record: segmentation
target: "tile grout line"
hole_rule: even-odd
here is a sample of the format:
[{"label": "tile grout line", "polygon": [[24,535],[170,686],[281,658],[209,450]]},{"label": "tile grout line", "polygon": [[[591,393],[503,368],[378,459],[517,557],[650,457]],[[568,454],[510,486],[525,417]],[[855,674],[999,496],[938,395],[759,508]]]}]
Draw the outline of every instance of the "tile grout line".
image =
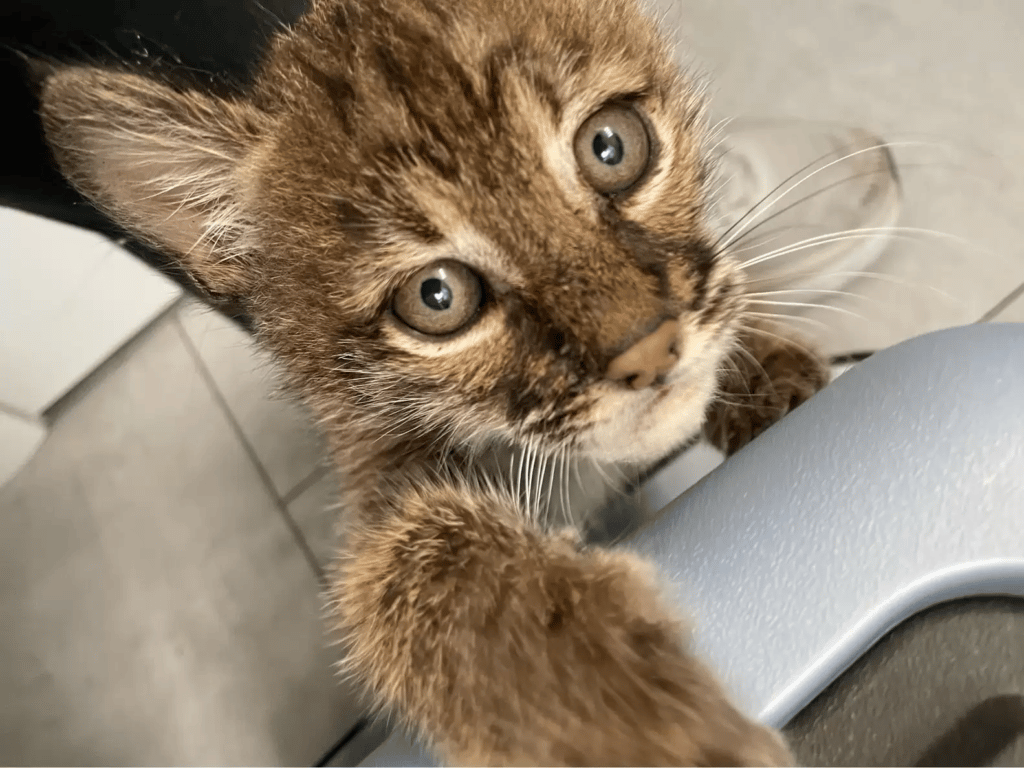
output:
[{"label": "tile grout line", "polygon": [[289,530],[317,580],[321,586],[324,581],[324,574],[322,569],[300,528],[288,511],[285,501],[277,491],[267,471],[258,457],[235,416],[202,359],[198,350],[188,336],[177,314],[172,318],[178,334],[197,368],[199,374],[227,419],[231,428],[237,437],[265,487],[269,492],[286,526]]},{"label": "tile grout line", "polygon": [[351,728],[313,764],[317,767],[326,766],[333,760],[340,755],[342,751],[367,729],[371,721],[369,717],[364,716],[357,721]]},{"label": "tile grout line", "polygon": [[[185,330],[179,315],[176,311],[172,320],[181,339],[197,370],[243,448],[268,492],[274,501],[280,515],[316,579],[319,592],[326,586],[325,574],[302,531],[288,510],[288,505],[328,473],[329,467],[322,465],[316,467],[302,480],[286,494],[279,494],[266,470],[204,362],[198,350]],[[362,717],[339,740],[332,744],[315,764],[320,765],[336,756],[366,728],[368,718]]]},{"label": "tile grout line", "polygon": [[300,480],[286,493],[282,496],[281,501],[288,507],[321,479],[328,475],[331,468],[323,464],[319,464],[306,476]]},{"label": "tile grout line", "polygon": [[44,409],[39,418],[51,428],[59,421],[63,414],[69,411],[101,382],[108,372],[117,368],[150,339],[169,318],[176,317],[178,311],[183,304],[182,297],[178,297],[169,304],[106,356],[103,360],[82,377],[70,388]]}]

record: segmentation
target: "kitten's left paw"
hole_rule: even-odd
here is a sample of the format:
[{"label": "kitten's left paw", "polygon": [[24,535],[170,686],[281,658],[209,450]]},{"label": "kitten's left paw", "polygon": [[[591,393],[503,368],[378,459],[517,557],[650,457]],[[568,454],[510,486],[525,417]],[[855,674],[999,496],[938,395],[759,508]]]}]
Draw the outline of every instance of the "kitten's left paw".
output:
[{"label": "kitten's left paw", "polygon": [[726,762],[739,766],[767,766],[778,767],[793,766],[797,765],[796,760],[784,738],[778,731],[764,727],[760,727],[754,737],[742,740],[737,746],[734,754],[728,756]]},{"label": "kitten's left paw", "polygon": [[777,336],[752,334],[743,340],[743,346],[730,358],[730,371],[725,374],[718,396],[709,408],[703,432],[710,442],[728,455],[733,454],[825,386],[830,381],[830,371],[824,359],[800,343]]}]

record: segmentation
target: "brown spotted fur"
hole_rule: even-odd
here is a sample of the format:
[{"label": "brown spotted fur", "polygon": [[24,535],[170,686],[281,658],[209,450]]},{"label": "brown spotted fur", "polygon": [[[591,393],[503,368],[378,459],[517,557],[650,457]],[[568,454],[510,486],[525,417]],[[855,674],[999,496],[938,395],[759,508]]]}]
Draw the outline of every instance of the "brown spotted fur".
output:
[{"label": "brown spotted fur", "polygon": [[[667,45],[632,0],[319,0],[299,24],[276,39],[255,84],[243,95],[221,96],[129,71],[76,66],[54,67],[44,83],[41,115],[60,168],[81,191],[132,232],[176,257],[211,299],[244,303],[255,320],[259,339],[280,360],[290,384],[319,414],[346,482],[347,538],[331,583],[333,617],[346,636],[348,665],[381,704],[397,713],[452,762],[463,764],[781,764],[791,760],[779,737],[740,714],[687,646],[684,631],[657,595],[656,580],[642,561],[625,552],[585,548],[570,536],[536,527],[507,482],[477,470],[476,458],[492,444],[528,445],[541,454],[612,456],[633,427],[616,422],[620,404],[639,419],[670,397],[698,414],[698,422],[617,459],[648,464],[691,437],[706,406],[712,440],[733,451],[824,383],[822,363],[784,339],[758,332],[745,319],[740,274],[729,255],[716,252],[705,221],[710,170],[699,91],[674,65]],[[402,330],[388,309],[396,288],[418,265],[451,254],[474,262],[490,286],[475,337],[435,344]],[[611,98],[637,105],[656,135],[652,167],[634,191],[609,198],[593,193],[565,159],[574,126]],[[682,359],[675,377],[647,393],[628,393],[602,376],[609,361],[668,317],[680,320]],[[736,407],[738,393],[762,398],[756,409]],[[719,370],[728,371],[719,400],[709,406]],[[612,438],[593,437],[600,421]]]},{"label": "brown spotted fur", "polygon": [[720,379],[718,395],[709,408],[703,431],[710,442],[728,455],[733,454],[790,411],[805,401],[829,382],[829,372],[818,357],[798,341],[779,335],[779,330],[755,326],[741,333],[737,350],[728,359],[729,364]]}]

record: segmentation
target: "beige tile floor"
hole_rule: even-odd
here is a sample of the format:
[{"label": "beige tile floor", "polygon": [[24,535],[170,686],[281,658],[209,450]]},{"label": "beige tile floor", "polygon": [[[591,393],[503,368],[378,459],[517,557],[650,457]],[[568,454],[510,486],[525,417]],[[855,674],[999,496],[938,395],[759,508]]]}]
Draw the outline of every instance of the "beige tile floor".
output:
[{"label": "beige tile floor", "polygon": [[317,513],[328,483],[319,479],[319,445],[299,409],[268,397],[269,384],[246,339],[220,318],[206,319],[199,334],[193,311],[182,311],[159,320],[106,367],[67,405],[42,450],[15,479],[0,489],[0,612],[0,691],[0,759],[3,763],[124,764],[297,764],[313,762],[356,722],[360,712],[347,688],[333,678],[320,615],[318,571],[326,552],[323,521]]},{"label": "beige tile floor", "polygon": [[[271,368],[237,329],[215,315],[184,306],[161,319],[119,354],[59,409],[50,438],[32,461],[0,494],[0,762],[30,764],[299,764],[314,762],[355,723],[361,711],[348,689],[333,678],[320,622],[317,577],[330,551],[330,502],[335,480],[321,468],[321,445],[301,409],[274,397]],[[880,347],[928,330],[974,321],[1024,280],[1020,212],[1024,210],[1024,66],[1017,42],[1024,29],[1024,5],[1014,0],[968,4],[953,0],[741,2],[737,0],[665,0],[659,7],[680,38],[680,55],[715,74],[715,113],[835,120],[864,125],[888,137],[905,136],[952,143],[955,160],[926,152],[906,161],[906,223],[959,235],[972,245],[929,250],[914,242],[889,251],[878,266],[911,286],[860,285],[872,298],[854,305],[868,317],[856,320],[819,310],[819,339],[831,352]],[[997,321],[1024,321],[1024,296],[1000,312]]]}]

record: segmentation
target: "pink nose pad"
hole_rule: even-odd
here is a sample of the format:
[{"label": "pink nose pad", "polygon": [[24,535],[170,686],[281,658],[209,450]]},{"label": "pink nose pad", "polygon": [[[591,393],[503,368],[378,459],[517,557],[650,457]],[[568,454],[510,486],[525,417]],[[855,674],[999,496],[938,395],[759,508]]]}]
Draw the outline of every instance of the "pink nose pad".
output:
[{"label": "pink nose pad", "polygon": [[611,361],[606,369],[606,378],[613,381],[619,381],[634,389],[641,389],[651,386],[659,376],[669,372],[679,359],[676,343],[679,326],[677,320],[666,320],[652,333],[636,343]]}]

